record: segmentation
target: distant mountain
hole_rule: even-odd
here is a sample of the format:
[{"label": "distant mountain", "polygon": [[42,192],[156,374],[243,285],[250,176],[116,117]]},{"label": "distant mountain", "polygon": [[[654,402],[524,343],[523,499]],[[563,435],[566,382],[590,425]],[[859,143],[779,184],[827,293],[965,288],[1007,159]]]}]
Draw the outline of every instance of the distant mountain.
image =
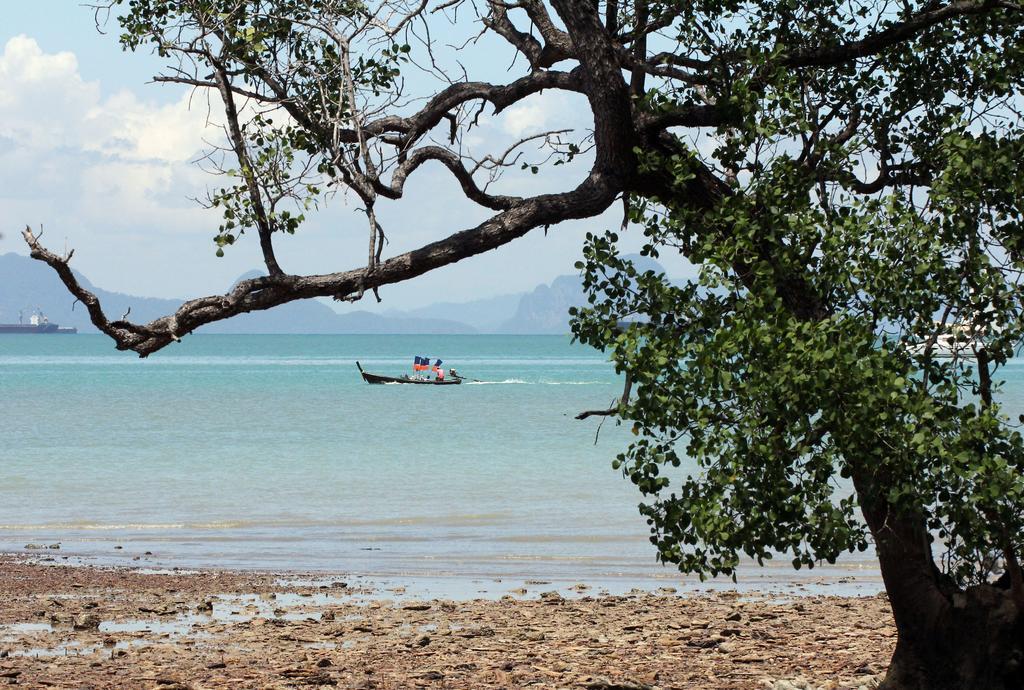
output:
[{"label": "distant mountain", "polygon": [[514,314],[499,326],[498,332],[516,334],[540,333],[545,334],[563,334],[569,332],[569,308],[584,304],[586,300],[580,277],[566,275],[557,277],[550,285],[543,284],[522,296]]},{"label": "distant mountain", "polygon": [[[481,333],[536,334],[564,334],[569,332],[569,319],[568,310],[572,307],[587,304],[580,277],[572,275],[562,275],[549,284],[541,284],[529,293],[512,294],[466,302],[446,302],[412,310],[400,311],[395,310],[385,311],[384,315],[398,318],[453,319],[471,326]],[[641,271],[652,270],[664,274],[664,268],[655,260],[635,254],[625,256]]]},{"label": "distant mountain", "polygon": [[386,311],[383,315],[401,318],[409,318],[453,320],[468,324],[480,332],[497,332],[499,328],[515,311],[522,297],[522,292],[465,302],[446,302],[433,304],[425,307],[403,311],[393,310]]},{"label": "distant mountain", "polygon": [[337,315],[341,329],[333,332],[359,334],[470,334],[479,332],[474,327],[458,321],[432,318],[398,317],[373,313],[366,311],[357,311]]},{"label": "distant mountain", "polygon": [[[202,327],[200,331],[206,333],[275,333],[362,334],[405,333],[456,334],[477,332],[473,327],[451,319],[398,317],[374,314],[363,311],[339,314],[325,304],[315,300],[300,300],[265,311],[249,313]],[[66,326],[74,326],[84,333],[96,332],[83,305],[74,305],[74,299],[50,267],[26,256],[10,253],[0,256],[0,323],[18,323],[19,313],[24,310],[26,321],[32,310],[39,309],[53,322]],[[75,271],[76,276],[82,285],[98,296],[109,318],[118,318],[130,309],[130,320],[143,323],[173,312],[183,300],[140,297],[107,291],[96,287],[84,276]],[[250,272],[238,280],[257,276],[260,272]]]},{"label": "distant mountain", "polygon": [[[522,295],[514,314],[499,326],[498,332],[517,334],[535,333],[540,334],[564,334],[569,332],[569,308],[584,306],[587,302],[580,277],[569,275],[558,276],[550,285],[540,285],[531,292]],[[653,270],[658,273],[664,273],[665,269],[656,260],[635,254],[624,257],[631,260],[639,271]]]},{"label": "distant mountain", "polygon": [[[24,310],[26,321],[32,310],[40,309],[51,321],[64,326],[75,326],[82,332],[95,332],[83,304],[76,304],[73,298],[51,268],[43,263],[15,253],[0,254],[0,322],[18,323],[19,313]],[[143,298],[110,292],[97,288],[84,276],[75,270],[76,277],[83,286],[97,295],[110,318],[118,318],[131,308],[130,319],[145,322],[170,312],[178,307],[181,301],[155,298]]]},{"label": "distant mountain", "polygon": [[[564,275],[527,293],[505,295],[462,303],[446,302],[406,311],[393,310],[377,313],[361,310],[339,313],[323,302],[311,299],[292,302],[269,310],[244,314],[202,327],[203,333],[356,334],[464,334],[479,333],[540,334],[564,334],[569,332],[568,308],[586,304],[580,277]],[[0,256],[0,323],[17,322],[19,311],[25,310],[26,317],[37,307],[54,323],[78,328],[80,332],[96,332],[82,304],[72,307],[74,300],[52,270],[46,265],[22,255],[10,253]],[[129,319],[143,323],[173,312],[183,300],[140,297],[106,291],[92,285],[87,278],[75,272],[82,285],[97,295],[110,318],[117,318],[131,309]],[[665,271],[657,261],[636,255],[629,255],[640,270]],[[241,280],[263,275],[260,271],[252,271],[237,279]]]}]

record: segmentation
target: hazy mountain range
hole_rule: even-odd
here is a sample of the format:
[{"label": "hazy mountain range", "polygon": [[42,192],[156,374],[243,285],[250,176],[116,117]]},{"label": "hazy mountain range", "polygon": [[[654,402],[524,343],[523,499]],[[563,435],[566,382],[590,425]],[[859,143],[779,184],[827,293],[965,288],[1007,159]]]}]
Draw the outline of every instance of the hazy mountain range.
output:
[{"label": "hazy mountain range", "polygon": [[[446,302],[406,311],[392,310],[379,314],[357,309],[340,313],[319,300],[304,300],[290,303],[265,311],[245,314],[200,328],[203,333],[231,333],[410,334],[454,334],[477,333],[554,334],[568,333],[568,309],[585,303],[580,277],[565,275],[526,293],[512,294],[465,302]],[[78,328],[83,333],[95,331],[82,304],[73,305],[73,299],[49,266],[22,255],[10,253],[0,256],[0,323],[18,323],[20,311],[26,320],[38,308],[54,323]],[[107,291],[95,286],[84,276],[75,272],[82,285],[97,295],[110,318],[118,318],[130,309],[130,320],[145,322],[172,312],[181,304],[182,300],[141,297]],[[644,268],[662,268],[655,261],[643,259]],[[238,280],[258,275],[253,272],[242,276]]]}]

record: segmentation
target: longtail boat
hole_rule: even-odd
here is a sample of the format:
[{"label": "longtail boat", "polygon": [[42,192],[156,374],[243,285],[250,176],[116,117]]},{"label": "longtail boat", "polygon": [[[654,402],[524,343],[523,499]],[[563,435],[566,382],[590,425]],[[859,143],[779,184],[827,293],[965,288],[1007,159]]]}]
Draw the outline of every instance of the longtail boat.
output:
[{"label": "longtail boat", "polygon": [[363,370],[359,362],[357,360],[356,365],[364,380],[370,384],[387,384],[391,383],[429,385],[457,385],[462,383],[463,378],[457,375],[453,375],[442,380],[413,377],[405,375],[399,377],[382,375],[370,373]]}]

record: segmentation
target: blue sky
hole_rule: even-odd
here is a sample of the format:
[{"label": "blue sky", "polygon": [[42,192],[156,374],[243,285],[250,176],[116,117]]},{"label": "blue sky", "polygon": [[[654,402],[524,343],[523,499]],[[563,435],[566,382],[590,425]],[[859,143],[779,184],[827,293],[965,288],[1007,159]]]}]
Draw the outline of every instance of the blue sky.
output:
[{"label": "blue sky", "polygon": [[[218,260],[211,240],[220,218],[190,201],[218,182],[191,163],[202,148],[208,112],[204,98],[191,97],[188,89],[147,83],[161,63],[152,55],[123,53],[117,42],[117,27],[112,22],[105,36],[95,30],[92,11],[69,0],[51,0],[33,3],[9,3],[0,35],[0,215],[5,219],[0,251],[26,253],[18,231],[25,223],[45,228],[44,242],[53,248],[74,247],[74,266],[102,288],[146,296],[189,297],[222,292],[241,274],[260,265],[257,243],[247,236]],[[573,270],[585,232],[619,226],[618,207],[599,219],[535,231],[510,245],[382,291],[383,305],[364,300],[358,308],[404,309],[440,301],[462,301],[527,290]],[[379,213],[391,240],[385,256],[405,251],[471,226],[489,213],[464,200],[450,174],[438,167],[423,169],[409,180],[405,200],[380,205]],[[345,199],[334,199],[294,237],[282,237],[276,244],[281,265],[291,273],[318,273],[355,268],[365,259],[365,221]],[[481,151],[502,149],[509,138],[559,126],[588,127],[586,104],[578,97],[555,93],[534,97],[496,118],[485,118],[475,141]],[[518,172],[501,180],[501,191],[520,195],[573,187],[585,171],[560,167],[536,177]],[[511,60],[501,45],[489,44],[470,51],[447,48],[441,54],[473,66],[470,78],[501,79]],[[439,43],[454,43],[467,26],[436,33]],[[624,247],[629,252],[638,248],[640,238],[629,238]],[[520,64],[505,79],[521,75]]]}]

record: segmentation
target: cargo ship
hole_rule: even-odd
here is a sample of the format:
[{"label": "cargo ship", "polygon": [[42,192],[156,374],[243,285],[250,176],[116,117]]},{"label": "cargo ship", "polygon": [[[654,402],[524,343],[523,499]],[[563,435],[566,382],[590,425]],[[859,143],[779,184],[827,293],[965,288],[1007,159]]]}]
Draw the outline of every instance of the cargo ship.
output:
[{"label": "cargo ship", "polygon": [[46,316],[38,310],[30,316],[26,324],[23,320],[22,314],[19,314],[19,323],[15,324],[0,324],[0,334],[73,334],[77,333],[77,328],[73,327],[62,327],[55,323],[51,323]]}]

